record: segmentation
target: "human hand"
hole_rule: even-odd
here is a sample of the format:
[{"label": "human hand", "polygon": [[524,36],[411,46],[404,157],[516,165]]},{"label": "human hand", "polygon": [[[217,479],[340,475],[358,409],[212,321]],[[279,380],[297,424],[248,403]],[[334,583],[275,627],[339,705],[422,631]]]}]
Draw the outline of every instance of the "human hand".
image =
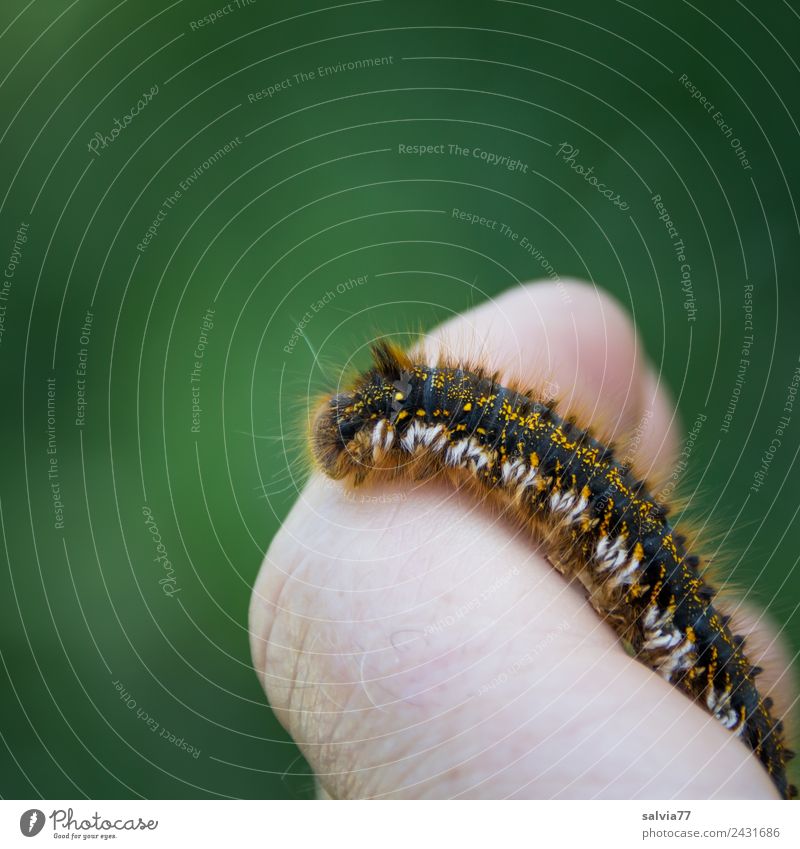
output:
[{"label": "human hand", "polygon": [[[392,797],[421,798],[776,798],[770,779],[749,749],[684,695],[628,655],[609,626],[590,607],[581,588],[564,580],[524,533],[468,494],[437,481],[384,483],[352,490],[314,474],[271,545],[254,588],[250,619],[253,660],[273,709],[303,751],[325,793],[336,798]],[[619,435],[635,433],[626,457],[650,476],[670,467],[677,445],[674,411],[637,342],[630,320],[616,304],[587,284],[541,283],[520,287],[445,324],[424,341],[429,354],[443,343],[450,355],[472,357],[477,347],[501,374],[536,386],[547,371],[566,402],[577,401],[590,421],[601,421]],[[751,646],[751,661],[772,669]]]}]

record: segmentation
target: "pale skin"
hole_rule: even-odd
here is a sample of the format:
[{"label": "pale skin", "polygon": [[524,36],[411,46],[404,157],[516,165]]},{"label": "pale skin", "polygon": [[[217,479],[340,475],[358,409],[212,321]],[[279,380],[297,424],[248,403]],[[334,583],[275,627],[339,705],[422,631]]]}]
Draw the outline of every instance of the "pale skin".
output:
[{"label": "pale skin", "polygon": [[[627,655],[612,630],[587,603],[583,590],[556,572],[540,548],[509,520],[441,481],[383,483],[352,489],[314,474],[270,546],[255,586],[249,614],[253,663],[276,715],[301,748],[317,777],[320,795],[336,798],[599,798],[658,799],[777,798],[771,780],[747,748],[684,695]],[[430,354],[443,343],[450,355],[472,357],[477,348],[504,377],[540,386],[543,376],[559,386],[560,394],[618,435],[634,435],[630,457],[650,479],[669,474],[682,435],[673,405],[637,339],[629,316],[614,301],[587,284],[546,282],[517,287],[439,327],[423,343]],[[751,653],[751,659],[767,668],[760,685],[769,691],[788,663],[771,650]]]}]

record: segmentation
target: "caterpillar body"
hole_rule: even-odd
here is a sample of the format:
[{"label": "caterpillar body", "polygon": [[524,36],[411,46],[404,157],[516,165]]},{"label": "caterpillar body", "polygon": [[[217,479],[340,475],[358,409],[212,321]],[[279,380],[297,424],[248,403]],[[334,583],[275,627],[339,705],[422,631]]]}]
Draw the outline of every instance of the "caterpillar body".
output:
[{"label": "caterpillar body", "polygon": [[615,455],[613,448],[557,412],[552,404],[519,387],[501,385],[497,375],[442,360],[434,366],[415,361],[396,347],[381,342],[373,347],[374,366],[357,378],[348,391],[326,399],[318,411],[311,430],[312,453],[325,475],[359,484],[372,475],[403,476],[418,479],[442,473],[469,483],[511,510],[541,536],[556,542],[557,569],[583,583],[595,608],[633,648],[637,658],[700,704],[731,732],[739,736],[763,764],[783,799],[797,796],[797,789],[786,781],[786,763],[794,754],[785,747],[782,722],[772,716],[772,700],[761,696],[754,679],[760,670],[747,661],[742,638],[733,635],[726,619],[713,605],[714,590],[702,580],[699,557],[687,550],[685,538],[670,523],[667,510]]}]

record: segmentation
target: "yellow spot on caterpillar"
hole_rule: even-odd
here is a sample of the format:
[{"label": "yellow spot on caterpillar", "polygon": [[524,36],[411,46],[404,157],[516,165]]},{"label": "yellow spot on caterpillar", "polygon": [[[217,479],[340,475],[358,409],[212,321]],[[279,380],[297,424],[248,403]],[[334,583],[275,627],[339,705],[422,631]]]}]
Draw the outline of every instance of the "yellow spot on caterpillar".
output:
[{"label": "yellow spot on caterpillar", "polygon": [[405,399],[405,395],[401,392],[397,391],[399,392],[396,392],[394,397],[395,401],[401,402]]},{"label": "yellow spot on caterpillar", "polygon": [[407,411],[403,410],[397,414],[397,420],[399,421],[405,418],[409,415]]},{"label": "yellow spot on caterpillar", "polygon": [[633,584],[630,588],[628,592],[628,598],[633,599],[639,598],[645,594],[649,590],[649,586],[640,584]]},{"label": "yellow spot on caterpillar", "polygon": [[472,409],[472,405],[471,402],[467,402],[467,403],[463,405],[463,410],[468,412]]},{"label": "yellow spot on caterpillar", "polygon": [[424,409],[419,409],[416,411],[416,415],[420,417],[422,417],[426,414]]}]

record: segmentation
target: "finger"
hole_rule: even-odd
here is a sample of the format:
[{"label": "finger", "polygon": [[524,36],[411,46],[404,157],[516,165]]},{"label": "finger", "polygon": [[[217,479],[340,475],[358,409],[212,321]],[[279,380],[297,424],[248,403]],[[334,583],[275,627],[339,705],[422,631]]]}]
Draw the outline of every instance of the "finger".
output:
[{"label": "finger", "polygon": [[[317,477],[286,522],[286,529],[270,549],[255,597],[277,594],[273,610],[254,602],[252,632],[269,635],[265,658],[255,654],[271,702],[314,768],[326,792],[335,797],[533,797],[698,798],[770,795],[769,780],[742,745],[676,690],[625,655],[612,632],[521,535],[511,532],[462,492],[445,498],[433,481],[420,486],[406,502],[378,500],[365,506]],[[299,548],[294,540],[308,536],[310,515],[315,519],[313,547]]]},{"label": "finger", "polygon": [[[498,531],[495,520],[486,520],[481,506],[453,494],[418,486],[399,504],[338,500],[339,487],[327,487],[327,497],[315,498],[315,490],[307,491],[297,528],[289,521],[271,549],[258,591],[278,607],[285,601],[277,631],[273,628],[275,609],[270,603],[254,608],[260,620],[253,629],[272,638],[272,663],[265,681],[271,700],[292,732],[307,741],[311,730],[307,720],[319,711],[295,710],[296,697],[328,699],[331,687],[299,687],[298,676],[311,685],[318,680],[339,680],[334,688],[354,689],[353,658],[348,658],[338,679],[329,679],[325,644],[344,647],[373,644],[390,659],[393,651],[385,645],[385,631],[413,631],[418,623],[402,614],[409,608],[397,586],[388,581],[391,571],[378,546],[370,548],[367,529],[372,527],[394,549],[408,553],[414,562],[403,566],[416,580],[423,575],[430,589],[422,632],[452,615],[445,604],[447,588],[469,608],[497,578],[490,559],[485,568],[464,572],[461,563],[474,564],[475,549],[461,533],[459,546],[448,542],[448,530],[463,525],[458,518],[480,527],[486,536],[514,537],[505,526]],[[603,420],[610,435],[631,431],[642,417],[647,368],[630,321],[618,304],[591,286],[572,282],[533,284],[516,288],[435,330],[424,342],[431,357],[443,348],[453,360],[471,360],[479,350],[486,367],[525,385],[536,385],[544,376],[556,385],[567,404],[581,398],[586,424]],[[548,564],[540,562],[537,570],[539,619],[538,641],[558,632],[563,612],[554,599],[572,596],[583,626],[578,628],[575,609],[570,611],[573,633],[586,638],[598,625],[578,590],[551,574]],[[358,536],[340,556],[358,558],[357,580],[391,588],[390,598],[377,598],[371,593],[351,595],[353,571],[333,574],[342,564],[326,562],[326,555],[340,550],[337,539],[347,529]],[[365,613],[349,603],[363,602],[367,613],[375,613],[380,626],[376,635],[350,626],[363,620]],[[431,633],[414,643],[417,649],[436,658],[447,653],[446,642],[438,649]],[[314,604],[340,621],[329,627],[307,616]],[[610,631],[602,628],[595,639],[610,651],[620,651]],[[267,673],[267,640],[255,644],[257,664]],[[503,643],[509,620],[498,611],[494,638]],[[449,548],[444,567],[429,569],[429,560]],[[446,637],[460,641],[469,637],[459,627],[447,629]],[[335,695],[325,716],[332,722],[343,722],[334,709]],[[419,539],[409,546],[406,532],[419,527]],[[528,634],[522,645],[537,645],[536,635]],[[517,557],[531,554],[526,540]],[[553,603],[545,603],[544,587],[549,587]],[[311,547],[306,522],[314,522]],[[285,639],[274,640],[281,627],[286,627]],[[432,524],[423,519],[438,514],[438,521]],[[376,562],[377,576],[370,572],[369,563]],[[668,443],[669,429],[660,435]],[[405,649],[406,664],[413,656]],[[338,589],[346,597],[331,596]]]},{"label": "finger", "polygon": [[[272,703],[332,795],[544,795],[555,786],[563,793],[636,795],[636,788],[659,775],[664,795],[689,787],[688,795],[713,795],[719,771],[699,769],[701,764],[722,763],[725,777],[747,773],[746,750],[730,746],[722,730],[673,689],[624,656],[612,633],[532,548],[529,541],[461,493],[443,493],[435,483],[403,488],[388,487],[355,497],[337,485],[315,479],[271,546],[254,595],[251,618],[254,656]],[[596,341],[597,312],[579,303],[590,290],[580,285],[572,288],[574,321],[570,347],[557,336],[547,341],[558,378],[583,393],[595,386],[589,405],[616,420],[635,419],[646,371],[638,357],[630,326],[619,309],[600,299],[609,341]],[[488,332],[498,346],[516,339],[505,355],[489,352],[502,372],[536,362],[543,349],[532,344],[537,324],[554,328],[544,311],[556,309],[544,286],[525,287],[500,298],[493,307],[467,314],[464,327],[447,327],[447,334]],[[634,760],[596,736],[598,715],[608,723],[616,709],[625,730],[623,740],[648,755]],[[681,747],[674,744],[669,725],[655,726],[660,709],[690,733]],[[538,303],[542,321],[534,322],[519,297]],[[689,782],[673,765],[694,763]],[[621,763],[628,769],[623,782],[614,780]],[[601,365],[599,350],[608,351],[609,366]],[[508,325],[509,333],[497,332],[497,323]]]}]

